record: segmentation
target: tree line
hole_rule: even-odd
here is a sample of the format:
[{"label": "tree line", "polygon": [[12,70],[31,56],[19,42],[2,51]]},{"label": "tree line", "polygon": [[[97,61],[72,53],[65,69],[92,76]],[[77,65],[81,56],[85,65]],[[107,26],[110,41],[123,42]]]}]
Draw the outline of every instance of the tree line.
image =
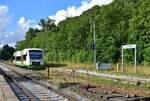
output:
[{"label": "tree line", "polygon": [[6,45],[3,46],[0,50],[0,60],[13,60],[13,54],[15,50],[14,48],[6,44]]},{"label": "tree line", "polygon": [[[25,48],[33,47],[40,48],[44,49],[45,53],[45,60],[50,61],[67,61],[78,62],[82,63],[86,62],[93,63],[93,33],[94,29],[93,24],[95,21],[96,43],[96,48],[97,56],[96,54],[97,61],[104,63],[116,63],[121,61],[121,49],[122,45],[129,44],[137,44],[137,59],[139,64],[150,64],[150,5],[149,0],[113,0],[113,2],[108,5],[99,6],[95,6],[92,8],[86,11],[81,15],[76,17],[67,17],[66,20],[62,21],[56,25],[54,20],[48,18],[40,20],[39,24],[41,27],[41,29],[37,29],[31,28],[26,32],[26,39],[21,41],[17,42],[17,50],[21,50]],[[128,63],[132,63],[134,55],[133,50],[125,50],[125,59]]]}]

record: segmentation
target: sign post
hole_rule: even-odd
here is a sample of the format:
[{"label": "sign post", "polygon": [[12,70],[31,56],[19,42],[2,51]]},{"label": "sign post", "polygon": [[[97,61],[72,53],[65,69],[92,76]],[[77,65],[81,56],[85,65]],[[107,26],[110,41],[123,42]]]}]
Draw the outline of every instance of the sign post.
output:
[{"label": "sign post", "polygon": [[134,62],[134,70],[135,74],[137,71],[136,60],[137,62],[136,58],[137,58],[136,54],[137,52],[136,48],[136,44],[132,44],[130,45],[123,45],[122,48],[122,72],[124,72],[124,49],[133,49],[134,48],[135,49],[134,54],[135,55]]},{"label": "sign post", "polygon": [[124,72],[124,52],[122,47],[122,72]]}]

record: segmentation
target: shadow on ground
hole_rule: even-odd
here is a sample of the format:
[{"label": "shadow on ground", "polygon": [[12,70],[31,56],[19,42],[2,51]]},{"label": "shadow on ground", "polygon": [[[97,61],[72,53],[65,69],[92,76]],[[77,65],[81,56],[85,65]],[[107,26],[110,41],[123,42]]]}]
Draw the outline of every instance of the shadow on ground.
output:
[{"label": "shadow on ground", "polygon": [[60,83],[59,85],[59,89],[63,89],[68,87],[75,86],[79,85],[80,83],[73,82],[71,83]]},{"label": "shadow on ground", "polygon": [[24,69],[37,70],[45,70],[47,68],[57,68],[67,66],[67,64],[55,63],[47,63],[41,66],[37,65],[31,66],[33,67],[21,66],[17,65],[17,66],[13,64],[11,64],[12,66],[17,67]]},{"label": "shadow on ground", "polygon": [[52,67],[57,68],[67,66],[67,64],[55,63],[48,63],[44,65],[46,66],[45,67],[49,68],[47,67],[52,68],[54,68]]}]

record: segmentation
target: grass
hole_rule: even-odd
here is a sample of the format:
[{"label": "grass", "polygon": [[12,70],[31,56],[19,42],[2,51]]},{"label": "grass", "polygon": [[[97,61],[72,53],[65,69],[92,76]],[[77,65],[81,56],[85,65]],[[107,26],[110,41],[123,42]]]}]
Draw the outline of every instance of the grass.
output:
[{"label": "grass", "polygon": [[[73,79],[72,73],[68,72],[62,72],[55,70],[50,70],[50,76],[48,80],[51,83],[57,85],[60,89],[63,88],[70,86],[65,84],[79,83],[85,85],[89,85],[89,84],[93,86],[98,86],[105,87],[111,89],[116,89],[120,91],[120,92],[129,93],[136,93],[140,95],[150,95],[149,88],[150,90],[150,84],[145,84],[131,83],[127,82],[125,83],[119,80],[114,80],[102,78],[95,77],[93,76],[89,76],[81,74],[75,74],[75,76]],[[47,77],[47,72],[43,70],[44,71],[37,71],[42,74],[41,76]]]},{"label": "grass", "polygon": [[[75,74],[75,77],[73,77],[72,73],[68,72],[61,72],[57,70],[54,70],[50,69],[49,76],[48,78],[47,75],[47,69],[43,70],[34,70],[34,72],[38,73],[38,75],[42,78],[47,78],[48,81],[53,84],[59,86],[57,87],[62,88],[66,87],[66,84],[69,83],[69,84],[74,82],[83,84],[84,85],[90,84],[93,85],[98,86],[102,86],[108,88],[114,88],[118,89],[123,92],[127,92],[132,93],[134,92],[139,94],[140,95],[150,95],[149,88],[150,90],[150,84],[143,84],[133,83],[127,82],[125,83],[119,80],[113,80],[101,78],[96,77],[92,76],[89,76],[81,74]],[[119,75],[123,75],[140,76],[145,76],[149,77],[150,75],[149,73],[150,69],[149,67],[138,67],[138,73],[135,74],[132,70],[130,65],[129,64],[126,68],[125,66],[125,72],[123,73],[119,71],[119,72],[116,71],[116,67],[117,66],[113,65],[113,69],[110,71],[98,71],[90,64],[79,64],[67,62],[60,63],[56,62],[50,62],[44,66],[46,66],[47,67],[56,68],[61,68],[78,69],[82,69],[93,70],[102,73],[107,73]]]},{"label": "grass", "polygon": [[[113,74],[118,75],[122,75],[133,76],[137,77],[150,78],[150,66],[146,66],[140,65],[137,66],[137,73],[134,73],[134,71],[133,66],[135,65],[125,65],[124,68],[124,72],[121,71],[121,64],[119,64],[118,72],[117,69],[117,65],[115,64],[112,65],[112,70],[107,71],[103,70],[96,70],[96,69],[93,64],[89,63],[75,63],[67,61],[64,62],[50,62],[47,64],[62,64],[60,65],[64,64],[64,66],[59,66],[59,68],[75,69],[81,69],[95,71],[99,73]],[[55,68],[56,68],[56,66],[52,66]]]},{"label": "grass", "polygon": [[[134,73],[133,66],[135,65],[125,65],[124,70],[124,72],[121,71],[121,64],[119,64],[119,68],[118,69],[120,71],[117,71],[117,66],[118,65],[114,64],[112,66],[112,70],[108,71],[96,70],[96,69],[92,63],[75,63],[68,61],[64,61],[60,62],[48,62],[43,66],[41,67],[44,68],[48,67],[51,68],[60,68],[75,69],[81,69],[95,71],[101,73],[113,74],[118,75],[124,75],[133,76],[140,77],[149,78],[150,76],[150,66],[146,66],[140,65],[137,66],[137,73]],[[9,61],[6,63],[11,64],[12,64],[12,61]]]},{"label": "grass", "polygon": [[121,70],[121,66],[119,71],[117,71],[115,66],[114,66],[112,71],[110,71],[108,72],[113,74],[120,75],[126,75],[131,76],[142,77],[146,78],[144,77],[149,78],[150,76],[150,66],[146,66],[138,65],[137,67],[137,71],[135,74],[133,65],[126,65],[124,68],[124,72],[121,71]]},{"label": "grass", "polygon": [[[58,67],[62,67],[67,68],[69,67],[70,68],[81,69],[85,69],[92,70],[94,69],[90,67],[93,67],[93,64],[89,63],[76,63],[68,61],[65,61],[61,62],[47,62],[47,64],[52,65],[50,64],[59,65],[63,65]],[[54,65],[54,67],[55,67],[55,66]],[[57,67],[57,66],[56,65],[56,67]]]}]

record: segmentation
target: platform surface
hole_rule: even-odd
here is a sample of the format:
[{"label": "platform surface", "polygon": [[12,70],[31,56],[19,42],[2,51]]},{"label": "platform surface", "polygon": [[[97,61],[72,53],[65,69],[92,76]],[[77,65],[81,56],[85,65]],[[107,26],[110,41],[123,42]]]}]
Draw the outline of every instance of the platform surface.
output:
[{"label": "platform surface", "polygon": [[0,101],[20,101],[18,99],[11,88],[10,87],[9,85],[2,74],[0,72]]}]

